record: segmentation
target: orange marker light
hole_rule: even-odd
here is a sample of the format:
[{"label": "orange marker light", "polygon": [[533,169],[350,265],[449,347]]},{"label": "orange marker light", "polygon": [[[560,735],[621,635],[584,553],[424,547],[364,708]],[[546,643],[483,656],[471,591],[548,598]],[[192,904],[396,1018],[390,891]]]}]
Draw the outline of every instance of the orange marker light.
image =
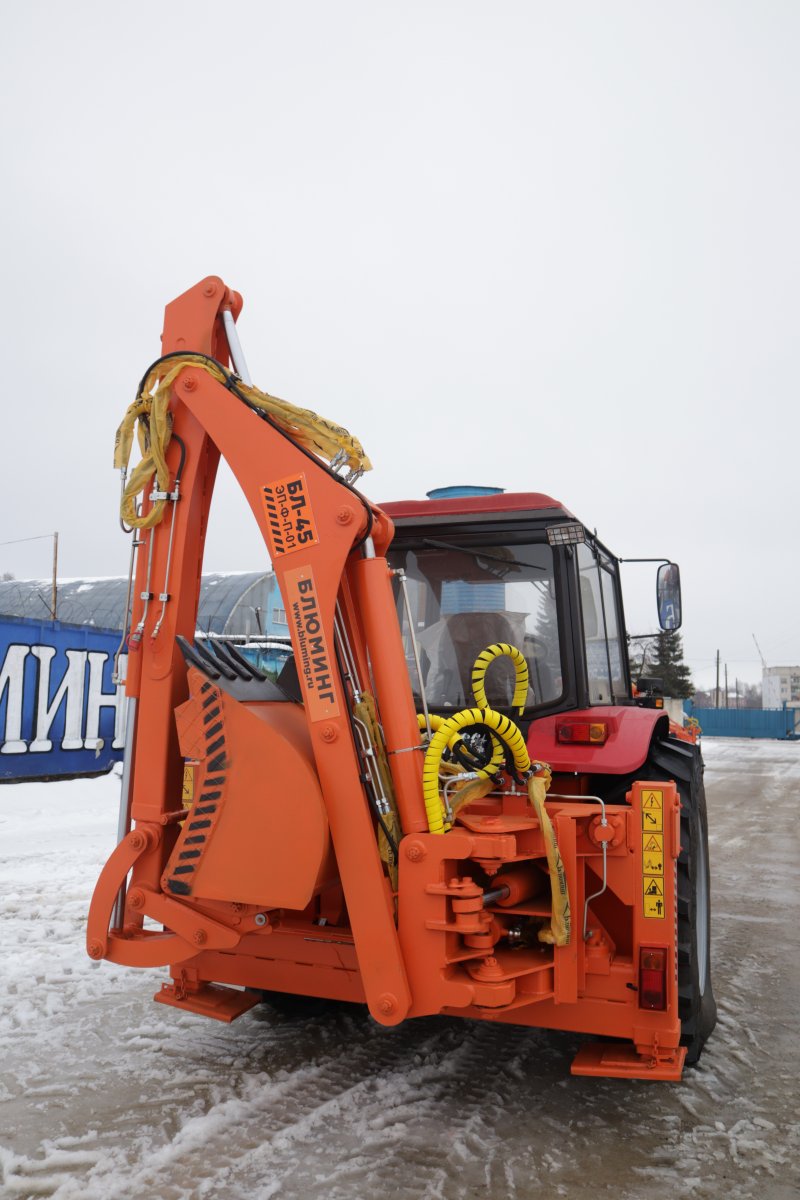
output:
[{"label": "orange marker light", "polygon": [[602,745],[606,742],[608,735],[608,725],[604,722],[593,723],[587,722],[561,721],[557,726],[557,738],[559,742],[570,744],[585,744]]}]

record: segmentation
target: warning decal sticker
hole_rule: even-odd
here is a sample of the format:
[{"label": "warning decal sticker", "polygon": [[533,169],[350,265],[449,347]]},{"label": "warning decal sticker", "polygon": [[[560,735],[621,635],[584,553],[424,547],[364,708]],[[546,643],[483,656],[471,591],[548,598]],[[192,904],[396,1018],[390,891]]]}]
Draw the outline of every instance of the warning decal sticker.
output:
[{"label": "warning decal sticker", "polygon": [[273,559],[316,544],[319,540],[314,515],[309,501],[305,474],[301,472],[262,487],[262,497],[267,524],[268,537]]},{"label": "warning decal sticker", "polygon": [[185,762],[183,770],[182,793],[182,802],[185,808],[192,804],[194,796],[194,766]]},{"label": "warning decal sticker", "polygon": [[664,880],[663,831],[663,791],[659,789],[649,789],[642,792],[641,806],[642,814],[642,881],[643,913],[646,918],[665,919]]},{"label": "warning decal sticker", "polygon": [[642,827],[645,832],[663,831],[663,792],[650,789],[642,793]]},{"label": "warning decal sticker", "polygon": [[340,713],[337,691],[335,661],[331,656],[320,616],[316,586],[312,570],[307,567],[286,572],[284,579],[287,616],[297,651],[297,670],[306,709],[312,722],[338,717]]}]

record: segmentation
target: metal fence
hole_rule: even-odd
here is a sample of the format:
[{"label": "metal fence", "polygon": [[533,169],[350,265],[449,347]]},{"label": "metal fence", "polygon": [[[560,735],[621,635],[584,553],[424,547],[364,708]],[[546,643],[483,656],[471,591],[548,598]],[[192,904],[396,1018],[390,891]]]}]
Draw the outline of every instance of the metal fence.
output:
[{"label": "metal fence", "polygon": [[714,737],[731,737],[777,739],[783,740],[800,738],[800,709],[784,707],[777,709],[752,709],[706,708],[695,707],[690,700],[685,702],[685,712],[698,720],[703,735]]}]

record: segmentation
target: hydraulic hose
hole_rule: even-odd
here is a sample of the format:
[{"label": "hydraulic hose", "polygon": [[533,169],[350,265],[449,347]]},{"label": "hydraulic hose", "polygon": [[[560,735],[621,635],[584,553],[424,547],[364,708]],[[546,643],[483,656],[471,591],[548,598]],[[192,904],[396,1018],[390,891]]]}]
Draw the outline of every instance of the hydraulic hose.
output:
[{"label": "hydraulic hose", "polygon": [[[444,814],[439,792],[439,772],[443,754],[453,738],[468,726],[482,725],[498,736],[509,750],[513,758],[515,768],[521,776],[531,770],[531,764],[521,731],[510,719],[491,709],[475,707],[463,710],[447,718],[442,719],[432,738],[425,755],[423,770],[423,795],[430,833],[444,834]],[[485,767],[475,773],[482,778],[487,778],[490,773]]]},{"label": "hydraulic hose", "polygon": [[[545,807],[545,799],[551,776],[549,769],[538,764],[539,774],[535,774],[521,731],[510,719],[488,708],[473,708],[463,710],[446,719],[440,719],[425,755],[423,771],[423,794],[430,833],[445,834],[445,815],[439,791],[439,774],[443,753],[457,734],[467,726],[483,725],[499,738],[511,752],[517,772],[526,777],[529,798],[540,825],[544,841],[551,887],[552,911],[550,926],[539,931],[539,941],[562,946],[568,944],[571,937],[571,911],[566,874],[551,821]],[[489,774],[485,768],[475,774],[485,779]]]},{"label": "hydraulic hose", "polygon": [[529,672],[526,660],[518,648],[506,643],[497,643],[488,647],[481,652],[473,665],[471,681],[476,705],[482,708],[488,708],[488,702],[485,689],[485,680],[488,668],[498,657],[509,657],[514,664],[516,676],[516,683],[512,703],[520,715],[523,714],[529,686]]},{"label": "hydraulic hose", "polygon": [[[468,768],[483,777],[496,774],[505,761],[505,748],[501,742],[492,736],[492,755],[489,762],[480,767],[474,763]],[[475,755],[466,744],[460,733],[456,733],[450,739],[447,748],[454,756],[458,750],[473,760]],[[426,732],[429,720],[432,732],[437,731],[446,719],[440,715],[429,713],[427,722],[424,714],[417,714],[418,723],[421,732]],[[464,759],[458,759],[463,763]]]},{"label": "hydraulic hose", "polygon": [[[454,748],[461,739],[461,731],[467,727],[481,725],[491,731],[495,748],[490,764],[473,772],[478,780],[487,780],[499,767],[498,754],[503,762],[506,749],[512,754],[515,771],[526,779],[529,797],[543,835],[550,879],[552,906],[550,926],[539,931],[539,941],[560,946],[568,944],[571,938],[571,910],[566,874],[550,818],[545,807],[545,801],[551,778],[550,768],[542,764],[532,765],[522,733],[513,721],[487,706],[484,683],[487,668],[496,657],[509,656],[516,667],[516,687],[512,703],[522,713],[527,695],[529,677],[527,664],[519,650],[505,643],[496,643],[480,653],[473,668],[472,682],[476,702],[481,706],[463,710],[446,718],[431,713],[430,718],[433,735],[425,754],[423,770],[423,794],[429,830],[433,834],[445,834],[446,815],[440,795],[439,774],[445,750]],[[417,716],[421,729],[426,728],[424,716]]]}]

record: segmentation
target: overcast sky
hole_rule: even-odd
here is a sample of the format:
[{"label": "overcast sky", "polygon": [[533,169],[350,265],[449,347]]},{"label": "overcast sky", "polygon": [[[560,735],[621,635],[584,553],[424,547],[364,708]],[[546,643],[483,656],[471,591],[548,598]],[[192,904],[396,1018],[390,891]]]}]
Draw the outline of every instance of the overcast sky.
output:
[{"label": "overcast sky", "polygon": [[[436,485],[468,482],[547,492],[562,500],[620,556],[665,554],[682,563],[686,654],[699,685],[711,683],[717,647],[733,678],[760,679],[754,632],[770,664],[800,662],[797,354],[800,299],[800,6],[796,2],[586,3],[322,3],[31,1],[3,6],[1,129],[5,445],[0,483],[0,542],[60,530],[60,571],[67,576],[124,574],[129,544],[117,527],[118,478],[111,463],[114,431],[145,366],[157,356],[164,304],[207,274],[217,273],[246,298],[239,330],[256,384],[345,424],[361,438],[376,467],[362,487],[375,501],[420,496]],[[266,560],[253,520],[231,481],[222,477],[204,565],[211,570],[257,569]],[[0,547],[0,568],[24,577],[48,575],[52,549],[40,541]],[[654,627],[653,575],[630,567],[629,624],[634,632]]]}]

